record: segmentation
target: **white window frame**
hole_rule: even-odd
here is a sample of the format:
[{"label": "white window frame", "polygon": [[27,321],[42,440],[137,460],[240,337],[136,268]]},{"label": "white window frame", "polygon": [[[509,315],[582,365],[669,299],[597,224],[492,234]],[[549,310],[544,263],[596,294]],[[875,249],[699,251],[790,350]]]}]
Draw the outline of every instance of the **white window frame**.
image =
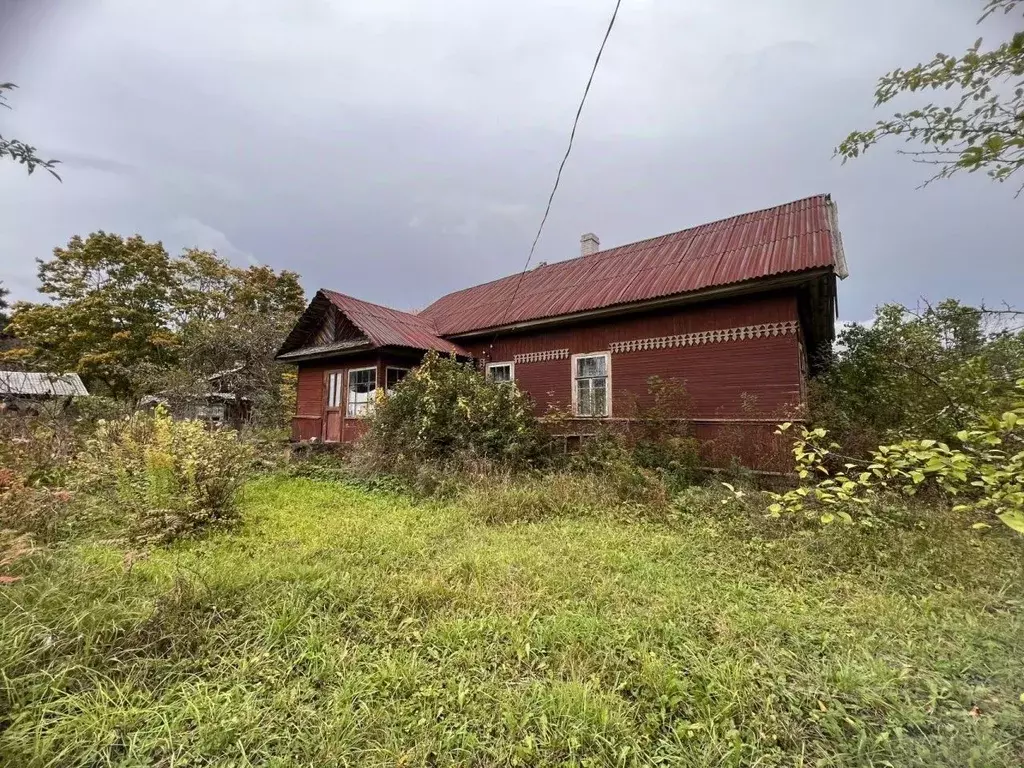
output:
[{"label": "white window frame", "polygon": [[[358,368],[348,370],[345,378],[345,408],[344,410],[346,418],[365,418],[371,415],[374,409],[378,387],[377,377],[378,371],[377,365],[368,367]],[[351,395],[355,393],[351,392],[352,375],[365,371],[374,371],[374,386],[373,397],[367,401],[367,407],[365,412],[360,414],[352,412],[351,407],[360,404],[350,400]]]},{"label": "white window frame", "polygon": [[515,366],[514,361],[505,361],[503,362],[493,362],[486,365],[485,375],[488,381],[492,380],[491,372],[492,368],[507,367],[509,368],[510,376],[509,383],[515,382]]},{"label": "white window frame", "polygon": [[411,370],[411,368],[400,367],[396,366],[386,366],[385,371],[385,379],[384,386],[385,392],[389,395],[393,393],[393,389],[388,389],[388,371],[403,371],[407,376]]},{"label": "white window frame", "polygon": [[[613,405],[612,400],[612,375],[611,354],[608,350],[598,352],[582,353],[571,356],[570,384],[571,388],[572,411],[575,418],[611,418]],[[577,378],[577,360],[591,357],[604,357],[606,364],[606,413],[602,416],[579,415]]]}]

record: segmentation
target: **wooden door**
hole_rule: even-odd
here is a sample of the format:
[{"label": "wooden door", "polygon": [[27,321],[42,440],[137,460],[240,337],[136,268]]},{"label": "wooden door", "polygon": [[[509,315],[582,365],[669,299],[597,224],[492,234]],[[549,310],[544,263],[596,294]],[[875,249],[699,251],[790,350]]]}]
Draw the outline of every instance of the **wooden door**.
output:
[{"label": "wooden door", "polygon": [[326,442],[339,442],[341,438],[342,422],[345,403],[345,393],[346,389],[344,371],[339,369],[325,372],[323,431],[322,439]]}]

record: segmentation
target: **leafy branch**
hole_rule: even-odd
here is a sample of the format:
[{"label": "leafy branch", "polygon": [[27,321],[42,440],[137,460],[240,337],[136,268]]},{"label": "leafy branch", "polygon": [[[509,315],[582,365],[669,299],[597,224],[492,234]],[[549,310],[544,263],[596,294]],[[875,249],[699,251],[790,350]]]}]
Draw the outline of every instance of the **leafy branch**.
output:
[{"label": "leafy branch", "polygon": [[[8,157],[16,162],[25,166],[30,176],[37,166],[43,168],[60,182],[61,178],[53,168],[61,161],[52,159],[45,160],[36,155],[36,148],[20,140],[7,138],[0,134],[0,158]],[[18,88],[13,82],[0,83],[0,107],[11,109],[4,92]]]},{"label": "leafy branch", "polygon": [[[885,137],[901,137],[905,141],[925,145],[921,150],[898,150],[899,154],[910,155],[917,162],[938,166],[938,171],[924,185],[964,170],[971,173],[984,169],[993,180],[1006,181],[1024,166],[1024,34],[1022,30],[993,50],[981,51],[982,37],[960,57],[939,53],[932,61],[907,69],[896,69],[879,79],[875,93],[875,107],[887,104],[901,94],[927,90],[959,90],[959,98],[949,105],[928,104],[907,112],[897,112],[890,119],[878,121],[873,129],[851,132],[835,150],[845,161],[858,157]],[[1012,13],[1021,0],[988,0],[981,21],[997,12]],[[1023,182],[1015,194],[1024,191]]]}]

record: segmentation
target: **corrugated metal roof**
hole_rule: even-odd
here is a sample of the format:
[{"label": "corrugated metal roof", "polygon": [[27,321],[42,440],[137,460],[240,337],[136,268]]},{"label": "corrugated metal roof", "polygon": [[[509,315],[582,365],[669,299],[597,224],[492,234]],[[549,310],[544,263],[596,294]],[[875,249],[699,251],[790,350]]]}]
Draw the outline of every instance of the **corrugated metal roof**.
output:
[{"label": "corrugated metal roof", "polygon": [[400,346],[426,350],[435,350],[443,353],[469,356],[459,345],[438,337],[431,321],[420,316],[364,301],[329,290],[321,290],[323,294],[356,326],[377,346]]},{"label": "corrugated metal roof", "polygon": [[75,396],[87,396],[88,392],[78,374],[60,374],[13,371],[0,371],[0,398],[4,395],[39,396],[52,396],[56,397]]},{"label": "corrugated metal roof", "polygon": [[521,277],[517,274],[441,297],[414,318],[424,324],[433,324],[432,333],[445,336],[681,294],[788,273],[832,267],[842,277],[846,273],[833,202],[829,195],[819,195],[534,269]]}]

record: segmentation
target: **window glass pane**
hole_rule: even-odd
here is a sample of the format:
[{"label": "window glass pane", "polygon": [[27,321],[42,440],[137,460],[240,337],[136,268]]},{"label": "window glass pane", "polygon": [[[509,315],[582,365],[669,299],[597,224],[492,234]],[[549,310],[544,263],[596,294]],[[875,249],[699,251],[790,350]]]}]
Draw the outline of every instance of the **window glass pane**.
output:
[{"label": "window glass pane", "polygon": [[493,365],[488,368],[488,375],[491,380],[495,382],[508,382],[512,381],[512,370],[511,365]]},{"label": "window glass pane", "polygon": [[404,379],[408,372],[408,370],[404,369],[388,368],[386,372],[386,389],[390,392],[400,381]]},{"label": "window glass pane", "polygon": [[348,403],[347,412],[349,416],[359,416],[366,415],[374,403],[376,384],[376,369],[349,371]]},{"label": "window glass pane", "polygon": [[576,398],[576,415],[585,416],[604,417],[608,415],[608,395],[607,391],[608,377],[608,357],[603,354],[599,354],[576,358],[575,374]]},{"label": "window glass pane", "polygon": [[577,377],[587,377],[602,376],[606,375],[606,358],[602,355],[598,356],[582,357],[577,359]]},{"label": "window glass pane", "polygon": [[336,373],[331,373],[329,376],[328,389],[328,407],[338,407],[340,404],[340,382],[341,376]]},{"label": "window glass pane", "polygon": [[604,386],[604,379],[595,379],[594,384],[600,382],[601,386],[592,388],[592,413],[589,415],[598,416],[603,416],[607,415],[606,400],[606,390]]},{"label": "window glass pane", "polygon": [[591,382],[587,379],[577,380],[577,414],[583,416],[589,416],[593,414],[593,409],[591,393]]}]

